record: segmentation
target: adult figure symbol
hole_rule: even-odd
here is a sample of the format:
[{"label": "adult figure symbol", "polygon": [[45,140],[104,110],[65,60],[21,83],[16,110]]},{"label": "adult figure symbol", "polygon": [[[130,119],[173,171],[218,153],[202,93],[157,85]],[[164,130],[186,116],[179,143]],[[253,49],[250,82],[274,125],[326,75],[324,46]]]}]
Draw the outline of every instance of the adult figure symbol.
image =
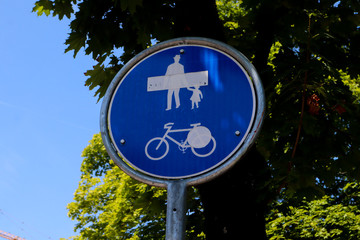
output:
[{"label": "adult figure symbol", "polygon": [[166,72],[165,77],[165,81],[166,81],[168,85],[167,102],[167,106],[166,110],[171,110],[172,106],[172,99],[174,95],[176,107],[177,109],[180,105],[180,100],[179,95],[180,89],[182,85],[182,82],[187,81],[185,80],[184,71],[184,67],[183,65],[179,63],[180,59],[180,55],[175,55],[173,59],[174,59],[174,63],[169,65]]}]

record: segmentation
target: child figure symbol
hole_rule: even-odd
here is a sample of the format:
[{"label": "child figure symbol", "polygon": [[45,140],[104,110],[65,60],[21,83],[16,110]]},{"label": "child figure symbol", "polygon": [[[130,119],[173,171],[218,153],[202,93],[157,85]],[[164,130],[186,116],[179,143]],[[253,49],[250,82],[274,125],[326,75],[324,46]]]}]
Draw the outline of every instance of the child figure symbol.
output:
[{"label": "child figure symbol", "polygon": [[195,85],[194,88],[189,87],[187,88],[188,90],[193,92],[191,97],[190,99],[192,104],[192,108],[190,109],[194,109],[194,105],[196,105],[196,108],[199,108],[199,103],[203,97],[203,95],[200,89],[199,90],[200,86],[199,85]]}]

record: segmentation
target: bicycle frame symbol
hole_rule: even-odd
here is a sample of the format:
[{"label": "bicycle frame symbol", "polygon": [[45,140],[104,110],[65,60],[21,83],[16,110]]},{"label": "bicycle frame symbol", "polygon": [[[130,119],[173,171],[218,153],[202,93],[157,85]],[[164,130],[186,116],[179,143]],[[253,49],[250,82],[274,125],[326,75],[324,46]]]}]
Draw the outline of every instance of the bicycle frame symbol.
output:
[{"label": "bicycle frame symbol", "polygon": [[[165,157],[168,153],[169,149],[168,139],[175,143],[178,147],[184,154],[187,148],[191,148],[192,153],[199,157],[206,157],[212,154],[216,147],[216,142],[209,129],[201,125],[201,123],[189,124],[193,128],[181,129],[172,129],[174,123],[165,123],[164,128],[166,130],[165,134],[161,137],[156,137],[149,140],[145,147],[145,153],[148,158],[152,160],[159,160]],[[189,132],[185,141],[177,141],[172,137],[168,135],[171,133],[175,133],[177,132]],[[208,146],[211,148],[209,152],[201,153],[198,152],[194,149],[200,149]]]}]

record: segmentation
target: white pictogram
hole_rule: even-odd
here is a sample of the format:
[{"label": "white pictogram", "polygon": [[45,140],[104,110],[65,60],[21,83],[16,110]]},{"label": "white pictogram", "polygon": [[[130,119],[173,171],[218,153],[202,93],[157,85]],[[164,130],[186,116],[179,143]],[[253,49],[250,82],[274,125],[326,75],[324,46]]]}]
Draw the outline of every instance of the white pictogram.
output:
[{"label": "white pictogram", "polygon": [[[174,123],[168,123],[163,126],[166,130],[165,134],[161,137],[157,137],[153,138],[146,144],[145,149],[145,153],[148,158],[152,160],[159,160],[165,157],[168,153],[169,149],[168,139],[178,145],[179,150],[185,153],[186,149],[190,147],[193,153],[194,154],[199,157],[206,157],[212,154],[216,147],[216,142],[209,129],[201,125],[201,123],[189,124],[193,128],[181,129],[172,129]],[[176,132],[189,132],[185,141],[176,141],[173,137],[169,136],[170,133],[174,133]],[[198,149],[203,148],[209,146],[210,150],[204,153],[199,153]]]},{"label": "white pictogram", "polygon": [[[149,140],[145,147],[145,153],[148,158],[152,160],[159,160],[163,158],[168,154],[169,148],[168,140],[169,140],[176,144],[181,152],[185,153],[186,149],[190,147],[194,155],[201,157],[206,157],[212,154],[216,147],[216,142],[209,129],[201,125],[201,123],[190,124],[191,128],[183,129],[172,129],[174,123],[170,122],[164,125],[165,133],[162,137],[156,137]],[[174,62],[168,66],[164,76],[160,76],[148,77],[147,82],[147,92],[167,90],[167,105],[166,112],[172,109],[173,97],[177,108],[179,108],[181,104],[179,93],[181,88],[185,88],[193,93],[190,98],[191,102],[191,109],[199,108],[199,103],[203,98],[203,94],[199,87],[208,86],[208,71],[204,71],[185,73],[183,65],[179,63],[180,59],[180,55],[174,55]],[[175,133],[188,132],[186,139],[179,142],[168,134]]]},{"label": "white pictogram", "polygon": [[179,63],[180,59],[180,55],[175,55],[173,59],[174,59],[174,63],[170,64],[167,68],[167,70],[164,76],[149,77],[147,83],[147,92],[167,90],[167,111],[172,109],[172,105],[173,97],[175,100],[176,108],[179,108],[181,103],[179,94],[181,88],[185,88],[193,93],[190,99],[192,103],[192,109],[194,109],[194,106],[199,107],[199,103],[203,97],[202,93],[199,88],[202,86],[208,86],[208,71],[202,71],[196,72],[184,73],[184,66]]},{"label": "white pictogram", "polygon": [[187,89],[193,92],[193,93],[190,99],[192,103],[192,108],[190,109],[194,109],[194,106],[195,104],[197,109],[199,107],[198,103],[200,102],[203,97],[202,93],[199,89],[199,87],[201,86],[197,85],[195,86],[193,87],[195,88],[188,87]]}]

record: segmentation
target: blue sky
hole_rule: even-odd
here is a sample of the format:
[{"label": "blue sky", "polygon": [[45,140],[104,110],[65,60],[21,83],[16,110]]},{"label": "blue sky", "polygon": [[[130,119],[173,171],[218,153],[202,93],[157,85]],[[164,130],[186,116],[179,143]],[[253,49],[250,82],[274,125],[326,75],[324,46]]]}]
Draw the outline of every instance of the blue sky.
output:
[{"label": "blue sky", "polygon": [[71,202],[80,177],[81,152],[95,133],[99,132],[99,120],[100,104],[84,84],[86,78],[83,73],[96,63],[90,57],[79,51],[76,60],[71,53],[64,54],[65,47],[64,43],[69,31],[69,20],[60,21],[56,18],[43,16],[39,17],[31,11],[35,1],[23,0],[0,0],[0,161],[0,230],[8,232],[30,240],[34,240],[67,238],[74,235],[73,230],[75,223],[67,217],[66,205]]}]

